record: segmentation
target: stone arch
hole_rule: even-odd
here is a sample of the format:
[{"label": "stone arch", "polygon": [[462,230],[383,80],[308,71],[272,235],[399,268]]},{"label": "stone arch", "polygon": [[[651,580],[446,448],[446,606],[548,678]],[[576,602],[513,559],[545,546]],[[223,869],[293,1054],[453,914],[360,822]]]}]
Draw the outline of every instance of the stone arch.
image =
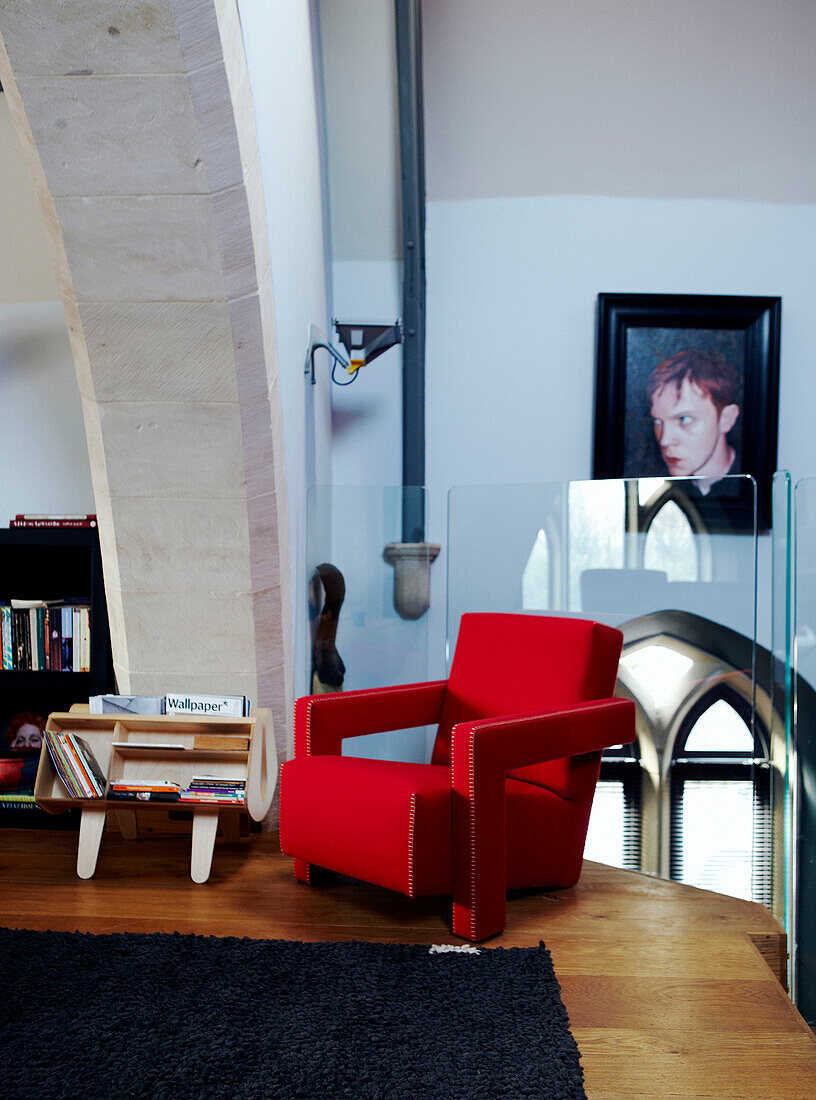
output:
[{"label": "stone arch", "polygon": [[281,412],[276,369],[269,249],[250,91],[236,0],[69,0],[33,5],[12,0],[0,7],[0,74],[44,214],[68,325],[82,402],[102,547],[115,667],[120,691],[149,694],[173,690],[241,692],[273,710],[279,754],[286,754],[291,706],[291,612]]}]

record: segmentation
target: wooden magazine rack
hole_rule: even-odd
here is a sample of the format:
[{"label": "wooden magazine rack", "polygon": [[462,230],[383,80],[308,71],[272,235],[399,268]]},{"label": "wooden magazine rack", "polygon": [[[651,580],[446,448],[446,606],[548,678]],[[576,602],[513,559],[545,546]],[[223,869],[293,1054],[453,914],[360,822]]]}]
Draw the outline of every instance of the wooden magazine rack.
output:
[{"label": "wooden magazine rack", "polygon": [[[88,714],[87,705],[78,704],[65,713],[50,714],[46,730],[74,732],[87,741],[108,781],[127,780],[135,783],[169,779],[187,787],[193,775],[212,774],[246,780],[245,800],[235,805],[177,803],[174,808],[192,811],[191,877],[198,884],[208,881],[219,817],[228,836],[238,837],[238,815],[243,811],[259,822],[269,810],[277,778],[277,757],[270,711],[260,708],[247,718],[106,714]],[[89,879],[94,873],[107,812],[114,810],[123,837],[136,837],[136,804],[105,798],[77,798],[70,795],[54,769],[47,747],[43,742],[34,792],[37,804],[49,813],[60,813],[77,806],[81,811],[76,874]],[[168,802],[138,802],[139,813],[156,808],[167,810]]]}]

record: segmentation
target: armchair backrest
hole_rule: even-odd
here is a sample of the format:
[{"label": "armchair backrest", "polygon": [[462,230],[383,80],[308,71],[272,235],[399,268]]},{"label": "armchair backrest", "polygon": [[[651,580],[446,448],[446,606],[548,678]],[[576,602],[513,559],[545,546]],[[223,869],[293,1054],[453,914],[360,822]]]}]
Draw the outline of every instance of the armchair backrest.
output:
[{"label": "armchair backrest", "polygon": [[[613,696],[622,644],[622,632],[589,620],[530,614],[466,613],[462,617],[432,758],[434,764],[450,764],[452,727],[458,723],[479,718],[546,710],[569,704]],[[516,771],[514,775],[557,791],[568,797],[577,796],[567,760],[543,763]]]}]

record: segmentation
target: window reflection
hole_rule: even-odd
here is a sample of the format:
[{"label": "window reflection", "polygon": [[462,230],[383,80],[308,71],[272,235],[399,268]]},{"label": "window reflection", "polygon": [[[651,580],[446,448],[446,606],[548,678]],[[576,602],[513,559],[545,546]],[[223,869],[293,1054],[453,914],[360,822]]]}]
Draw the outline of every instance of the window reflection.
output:
[{"label": "window reflection", "polygon": [[625,515],[625,485],[623,481],[600,481],[596,482],[574,482],[569,485],[569,526],[568,530],[569,592],[569,609],[581,609],[580,590],[580,576],[587,569],[623,568],[624,524],[622,520]]},{"label": "window reflection", "polygon": [[550,554],[546,533],[542,527],[539,531],[522,575],[522,609],[527,610],[547,610],[551,607],[550,576]]},{"label": "window reflection", "polygon": [[679,506],[669,499],[659,510],[652,521],[646,535],[644,551],[644,568],[665,571],[669,581],[692,581],[698,579],[698,560],[695,538],[690,522]]},{"label": "window reflection", "polygon": [[637,480],[638,502],[641,507],[647,506],[655,495],[667,485],[666,481],[662,478],[641,478]]}]

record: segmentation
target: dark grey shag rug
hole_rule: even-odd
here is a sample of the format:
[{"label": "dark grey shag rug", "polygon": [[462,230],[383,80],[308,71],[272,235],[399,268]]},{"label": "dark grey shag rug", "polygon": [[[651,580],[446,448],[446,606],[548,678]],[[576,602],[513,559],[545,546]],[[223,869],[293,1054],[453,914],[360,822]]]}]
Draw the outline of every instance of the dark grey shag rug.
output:
[{"label": "dark grey shag rug", "polygon": [[90,1098],[228,1098],[234,1100],[449,1098],[585,1098],[582,1068],[546,947],[432,953],[428,947],[361,943],[311,943],[157,934],[99,935],[0,929],[2,989],[0,996],[0,1047],[2,1096],[46,1100]]}]

